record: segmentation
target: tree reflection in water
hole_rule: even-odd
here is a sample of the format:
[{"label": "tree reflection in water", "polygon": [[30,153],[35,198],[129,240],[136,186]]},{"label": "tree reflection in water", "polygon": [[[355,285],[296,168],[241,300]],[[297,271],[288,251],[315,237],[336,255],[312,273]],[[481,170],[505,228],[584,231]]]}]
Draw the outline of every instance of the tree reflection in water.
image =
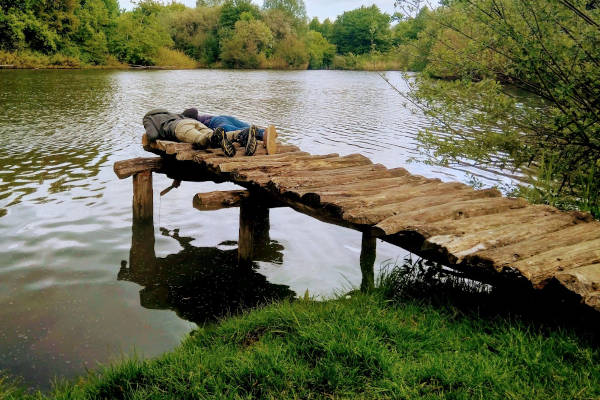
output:
[{"label": "tree reflection in water", "polygon": [[[191,244],[193,238],[179,236],[178,230],[171,232],[161,227],[161,235],[176,239],[183,249],[178,253],[156,258],[154,247],[154,229],[152,223],[134,222],[132,229],[132,244],[130,252],[130,265],[123,259],[117,279],[135,282],[145,287],[140,292],[140,302],[143,307],[150,309],[172,309],[182,318],[197,324],[212,321],[222,316],[235,313],[275,300],[292,298],[296,295],[288,286],[272,284],[262,275],[256,272],[257,265],[242,267],[238,265],[237,248],[229,250],[222,250],[216,247],[196,247]],[[282,246],[274,241],[270,241],[256,251],[256,261],[264,261],[281,263],[283,259]],[[221,245],[234,244],[237,242],[227,242]]]}]

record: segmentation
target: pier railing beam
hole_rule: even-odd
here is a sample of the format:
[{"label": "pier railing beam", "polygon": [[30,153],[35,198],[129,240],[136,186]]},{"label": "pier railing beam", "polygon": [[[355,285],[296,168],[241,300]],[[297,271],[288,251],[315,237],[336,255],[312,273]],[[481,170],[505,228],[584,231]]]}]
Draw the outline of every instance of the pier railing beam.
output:
[{"label": "pier railing beam", "polygon": [[374,288],[374,266],[376,255],[376,237],[371,235],[369,232],[363,232],[360,259],[360,263],[362,275],[361,291],[366,292],[372,291]]},{"label": "pier railing beam", "polygon": [[251,193],[248,197],[241,200],[240,205],[240,221],[238,247],[238,260],[240,265],[249,265],[253,260],[256,250],[269,244],[270,240],[269,233],[270,226],[269,211],[268,205],[258,196]]},{"label": "pier railing beam", "polygon": [[134,222],[146,221],[144,222],[153,221],[153,196],[152,173],[152,169],[133,174],[133,218]]}]

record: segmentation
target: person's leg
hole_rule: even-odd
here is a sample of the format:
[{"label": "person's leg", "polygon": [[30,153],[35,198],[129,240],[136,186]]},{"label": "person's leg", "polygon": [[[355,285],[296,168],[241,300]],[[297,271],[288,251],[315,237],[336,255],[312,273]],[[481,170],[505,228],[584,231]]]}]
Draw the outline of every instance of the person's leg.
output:
[{"label": "person's leg", "polygon": [[177,139],[183,142],[194,144],[200,148],[207,148],[210,142],[210,139],[213,134],[213,130],[207,127],[198,121],[191,119],[183,119],[176,124],[175,131],[175,135]]}]

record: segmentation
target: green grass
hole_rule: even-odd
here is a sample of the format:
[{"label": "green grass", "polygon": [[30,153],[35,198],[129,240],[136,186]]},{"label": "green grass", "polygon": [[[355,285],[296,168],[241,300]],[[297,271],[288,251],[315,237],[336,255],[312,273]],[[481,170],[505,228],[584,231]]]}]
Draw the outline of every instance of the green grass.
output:
[{"label": "green grass", "polygon": [[390,282],[397,283],[399,274],[391,274],[382,288],[370,294],[353,293],[332,301],[320,302],[301,300],[270,305],[198,330],[173,351],[153,360],[146,361],[130,360],[95,372],[75,383],[58,384],[50,395],[11,393],[8,385],[5,389],[5,398],[110,399],[193,399],[216,398],[247,399],[254,398],[277,399],[365,398],[440,399],[600,399],[600,350],[570,330],[550,328],[505,316],[484,317],[457,307],[452,302],[439,300],[434,303],[407,296],[389,296]]}]

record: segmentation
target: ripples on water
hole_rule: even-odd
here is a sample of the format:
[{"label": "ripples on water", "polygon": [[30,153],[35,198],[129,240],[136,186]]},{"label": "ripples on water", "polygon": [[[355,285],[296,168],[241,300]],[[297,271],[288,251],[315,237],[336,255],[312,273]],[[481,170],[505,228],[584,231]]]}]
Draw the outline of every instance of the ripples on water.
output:
[{"label": "ripples on water", "polygon": [[[468,180],[467,172],[479,175],[487,185],[502,179],[497,171],[432,167],[407,161],[420,156],[414,134],[429,121],[402,108],[404,100],[375,73],[320,71],[287,72],[190,70],[184,71],[0,71],[0,335],[0,368],[23,377],[25,384],[46,389],[52,376],[72,377],[96,365],[136,352],[140,356],[153,356],[172,348],[196,325],[268,298],[284,298],[309,289],[311,294],[327,296],[359,284],[360,233],[322,223],[287,209],[271,210],[271,245],[254,270],[241,271],[234,267],[239,214],[235,208],[203,214],[191,208],[195,192],[234,188],[232,184],[189,183],[159,199],[157,192],[171,184],[162,176],[155,176],[155,251],[131,237],[131,181],[118,181],[111,169],[116,160],[149,155],[140,147],[141,119],[147,110],[160,106],[177,112],[193,105],[208,114],[232,114],[251,122],[276,124],[282,140],[314,153],[361,153],[389,167],[405,167],[414,173],[450,180]],[[405,256],[402,250],[380,242],[377,263]],[[402,91],[406,88],[397,72],[386,74]],[[134,254],[143,255],[141,264]]]}]

